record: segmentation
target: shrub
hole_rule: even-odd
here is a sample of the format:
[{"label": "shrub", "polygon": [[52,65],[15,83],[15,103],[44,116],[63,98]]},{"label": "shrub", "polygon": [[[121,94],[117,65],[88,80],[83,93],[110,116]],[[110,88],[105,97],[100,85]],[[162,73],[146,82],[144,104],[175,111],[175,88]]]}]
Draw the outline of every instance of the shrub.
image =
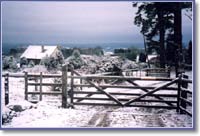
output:
[{"label": "shrub", "polygon": [[77,69],[84,65],[85,64],[81,57],[80,52],[78,50],[74,50],[72,54],[72,56],[68,57],[67,61],[70,65],[71,63],[75,69]]},{"label": "shrub", "polygon": [[28,60],[24,57],[20,59],[20,67],[27,66],[28,64]]},{"label": "shrub", "polygon": [[45,67],[49,70],[60,68],[61,66],[64,62],[64,58],[61,52],[57,52],[56,56],[54,57],[44,57],[40,62],[41,65],[45,65]]},{"label": "shrub", "polygon": [[51,69],[57,68],[57,62],[55,58],[53,57],[46,57],[42,59],[40,63],[41,65],[45,65],[45,67],[49,70],[53,70]]},{"label": "shrub", "polygon": [[31,60],[28,65],[29,69],[30,68],[35,66],[35,63]]},{"label": "shrub", "polygon": [[115,54],[120,56],[124,58],[126,58],[130,60],[136,60],[137,55],[139,51],[139,50],[133,47],[126,49],[119,48],[121,49],[115,49],[114,52]]},{"label": "shrub", "polygon": [[146,55],[144,53],[140,53],[139,56],[139,62],[146,62]]},{"label": "shrub", "polygon": [[17,60],[11,56],[7,56],[3,58],[3,69],[8,69],[17,70],[18,69],[17,64]]}]

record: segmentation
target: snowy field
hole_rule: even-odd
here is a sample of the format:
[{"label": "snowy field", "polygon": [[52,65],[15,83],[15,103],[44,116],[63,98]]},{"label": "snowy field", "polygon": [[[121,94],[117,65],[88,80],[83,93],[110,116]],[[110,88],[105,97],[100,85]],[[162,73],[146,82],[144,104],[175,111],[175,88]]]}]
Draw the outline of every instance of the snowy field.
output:
[{"label": "snowy field", "polygon": [[[176,110],[158,109],[149,108],[127,107],[120,107],[98,106],[77,106],[73,109],[65,109],[61,108],[61,98],[57,97],[57,100],[51,96],[46,96],[40,103],[34,104],[24,100],[24,80],[19,78],[9,78],[10,98],[10,103],[6,106],[4,106],[4,95],[1,95],[2,105],[2,117],[8,119],[4,121],[2,127],[5,128],[50,128],[75,128],[79,127],[90,128],[96,127],[95,128],[101,127],[112,128],[152,128],[156,127],[175,128],[189,128],[193,127],[192,118],[188,115],[176,113]],[[146,85],[151,86],[156,86],[162,84],[155,81],[146,83]],[[4,83],[2,79],[2,94],[4,94]],[[190,80],[191,78],[192,72],[188,72],[185,74],[189,75]],[[137,83],[144,86],[144,82],[137,81]],[[106,91],[110,92],[114,91],[111,89],[106,89]],[[192,90],[192,85],[188,87]],[[43,88],[44,90],[48,90],[48,88]],[[127,89],[126,92],[131,91]],[[139,89],[138,92],[142,92]]]}]

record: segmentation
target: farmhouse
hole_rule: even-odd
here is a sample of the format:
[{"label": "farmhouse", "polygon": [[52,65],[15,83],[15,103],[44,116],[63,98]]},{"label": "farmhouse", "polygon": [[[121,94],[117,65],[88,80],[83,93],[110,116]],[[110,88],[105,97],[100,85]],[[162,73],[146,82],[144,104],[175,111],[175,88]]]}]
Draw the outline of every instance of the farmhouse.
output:
[{"label": "farmhouse", "polygon": [[41,60],[42,59],[46,57],[56,57],[54,58],[58,57],[58,56],[61,52],[58,47],[59,46],[52,46],[36,45],[30,45],[21,56],[20,59],[25,58],[27,59],[28,63],[31,61],[35,64],[39,64]]}]

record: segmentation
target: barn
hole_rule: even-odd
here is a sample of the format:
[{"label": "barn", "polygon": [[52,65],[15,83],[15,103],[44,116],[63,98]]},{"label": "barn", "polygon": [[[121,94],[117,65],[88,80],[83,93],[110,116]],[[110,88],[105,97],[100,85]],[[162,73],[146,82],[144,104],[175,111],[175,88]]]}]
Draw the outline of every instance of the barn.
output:
[{"label": "barn", "polygon": [[45,58],[46,57],[55,57],[55,59],[58,55],[59,54],[61,53],[62,54],[60,50],[59,51],[59,46],[55,45],[56,46],[52,45],[51,46],[43,45],[29,45],[28,47],[20,57],[20,59],[24,59],[23,58],[27,59],[27,60],[29,64],[31,60],[35,65],[36,65],[40,63],[41,59]]}]

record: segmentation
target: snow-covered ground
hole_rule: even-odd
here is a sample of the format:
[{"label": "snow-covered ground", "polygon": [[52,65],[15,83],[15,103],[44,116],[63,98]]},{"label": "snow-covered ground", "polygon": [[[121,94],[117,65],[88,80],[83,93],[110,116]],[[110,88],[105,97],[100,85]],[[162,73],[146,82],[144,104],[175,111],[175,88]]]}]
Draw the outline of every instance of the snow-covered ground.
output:
[{"label": "snow-covered ground", "polygon": [[[36,104],[30,103],[24,100],[24,83],[23,79],[17,78],[9,78],[10,103],[6,106],[4,106],[4,95],[2,95],[2,113],[3,118],[8,118],[7,122],[2,125],[3,128],[42,128],[46,127],[61,128],[86,127],[84,128],[93,127],[97,127],[130,128],[149,128],[155,127],[178,128],[188,128],[193,127],[192,119],[189,115],[181,114],[177,113],[176,110],[158,109],[149,108],[127,107],[120,107],[98,106],[77,106],[73,109],[64,109],[60,107],[62,101],[56,101],[52,104],[49,99],[54,99],[50,96],[46,96],[44,100]],[[160,82],[145,82],[138,81],[137,83],[141,85],[156,86],[164,83]],[[4,94],[4,83],[2,83],[2,94]],[[107,89],[108,92],[116,91],[116,89]],[[132,90],[124,89],[122,90],[127,92]],[[191,72],[188,72],[189,76],[191,79]],[[134,90],[138,92],[141,92],[141,90]],[[43,88],[44,90],[48,90],[48,88]],[[192,88],[191,86],[188,87]]]}]

